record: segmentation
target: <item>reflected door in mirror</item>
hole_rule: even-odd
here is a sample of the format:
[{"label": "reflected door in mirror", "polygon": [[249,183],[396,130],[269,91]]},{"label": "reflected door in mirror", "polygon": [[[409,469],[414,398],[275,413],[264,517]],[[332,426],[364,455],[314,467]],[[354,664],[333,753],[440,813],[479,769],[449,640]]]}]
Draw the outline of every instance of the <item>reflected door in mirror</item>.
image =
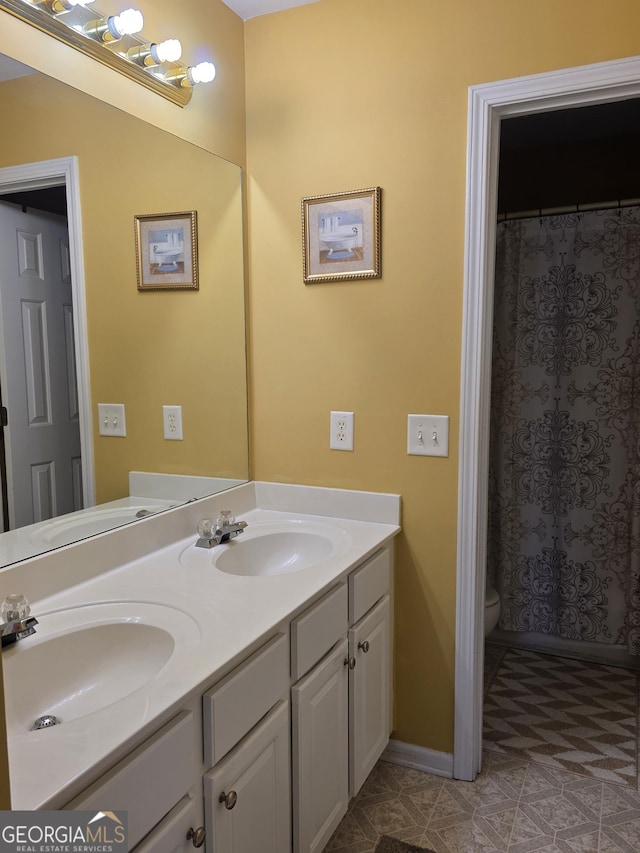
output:
[{"label": "reflected door in mirror", "polygon": [[63,217],[20,207],[0,201],[0,304],[2,316],[2,351],[0,355],[3,400],[8,410],[8,426],[5,432],[5,443],[10,527],[19,527],[82,508],[81,462],[67,225]]}]

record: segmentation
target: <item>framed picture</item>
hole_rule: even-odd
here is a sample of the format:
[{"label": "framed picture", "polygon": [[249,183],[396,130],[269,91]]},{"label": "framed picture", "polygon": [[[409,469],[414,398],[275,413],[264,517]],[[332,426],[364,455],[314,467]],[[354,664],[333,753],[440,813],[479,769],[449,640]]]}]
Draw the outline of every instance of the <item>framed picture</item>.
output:
[{"label": "framed picture", "polygon": [[197,222],[197,211],[186,211],[160,214],[142,215],[135,215],[135,237],[138,290],[177,289],[198,289]]},{"label": "framed picture", "polygon": [[308,284],[356,279],[377,278],[381,277],[380,228],[380,210],[381,190],[379,186],[367,189],[303,198],[302,202],[304,283]]}]

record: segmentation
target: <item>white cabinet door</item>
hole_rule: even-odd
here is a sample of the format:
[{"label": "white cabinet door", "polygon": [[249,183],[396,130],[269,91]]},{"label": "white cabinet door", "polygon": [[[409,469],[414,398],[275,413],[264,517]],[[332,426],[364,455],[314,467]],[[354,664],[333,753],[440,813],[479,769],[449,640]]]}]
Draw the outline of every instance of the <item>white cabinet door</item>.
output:
[{"label": "white cabinet door", "polygon": [[290,732],[289,709],[288,702],[281,701],[223,760],[204,776],[206,845],[207,853],[285,853],[291,850]]},{"label": "white cabinet door", "polygon": [[338,644],[308,675],[292,688],[293,812],[293,853],[312,853],[323,849],[348,808],[348,646],[346,639]]},{"label": "white cabinet door", "polygon": [[355,665],[349,676],[349,763],[350,797],[356,795],[388,743],[390,731],[390,707],[389,698],[390,654],[389,631],[390,619],[389,596],[384,596],[376,606],[349,631],[349,656],[355,660]]}]

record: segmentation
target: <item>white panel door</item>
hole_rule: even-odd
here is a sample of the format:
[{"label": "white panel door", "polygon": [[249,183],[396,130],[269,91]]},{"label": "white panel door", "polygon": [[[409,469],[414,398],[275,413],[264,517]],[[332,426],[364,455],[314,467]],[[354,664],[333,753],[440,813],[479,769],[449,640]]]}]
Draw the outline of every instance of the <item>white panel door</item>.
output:
[{"label": "white panel door", "polygon": [[0,312],[2,320],[2,351],[0,359],[3,401],[8,410],[7,445],[7,468],[10,526],[18,527],[82,508],[82,499],[78,492],[81,455],[67,223],[65,217],[29,210],[25,213],[15,205],[0,201]]},{"label": "white panel door", "polygon": [[349,631],[349,654],[355,661],[355,666],[349,675],[349,699],[350,707],[349,730],[349,769],[351,798],[356,796],[389,741],[390,727],[389,684],[390,672],[390,654],[389,631],[390,622],[389,595],[385,597]]},{"label": "white panel door", "polygon": [[291,849],[290,727],[288,702],[281,701],[223,760],[204,776],[206,843],[206,853],[288,853]]},{"label": "white panel door", "polygon": [[348,648],[346,639],[341,642],[304,678],[292,688],[293,828],[293,853],[318,853],[324,849],[334,831],[347,811],[349,799],[348,754]]}]

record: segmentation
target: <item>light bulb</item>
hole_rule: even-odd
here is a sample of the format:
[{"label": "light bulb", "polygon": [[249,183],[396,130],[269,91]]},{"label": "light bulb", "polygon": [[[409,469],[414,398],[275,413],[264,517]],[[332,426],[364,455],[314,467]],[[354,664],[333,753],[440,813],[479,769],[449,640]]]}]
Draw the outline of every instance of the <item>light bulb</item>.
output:
[{"label": "light bulb", "polygon": [[176,39],[169,39],[158,44],[154,43],[132,47],[127,52],[126,56],[131,61],[148,68],[159,65],[165,62],[174,62],[179,59],[182,51],[181,43]]},{"label": "light bulb", "polygon": [[204,61],[194,66],[190,66],[187,70],[187,74],[192,84],[211,82],[215,78],[216,70],[213,63]]},{"label": "light bulb", "polygon": [[151,45],[151,52],[154,58],[158,63],[167,62],[174,62],[180,59],[182,48],[180,41],[176,39],[169,39],[157,44]]},{"label": "light bulb", "polygon": [[125,10],[118,15],[114,16],[108,18],[108,28],[114,38],[118,38],[127,35],[131,35],[140,32],[143,27],[143,18],[142,13],[138,10],[131,8]]}]

